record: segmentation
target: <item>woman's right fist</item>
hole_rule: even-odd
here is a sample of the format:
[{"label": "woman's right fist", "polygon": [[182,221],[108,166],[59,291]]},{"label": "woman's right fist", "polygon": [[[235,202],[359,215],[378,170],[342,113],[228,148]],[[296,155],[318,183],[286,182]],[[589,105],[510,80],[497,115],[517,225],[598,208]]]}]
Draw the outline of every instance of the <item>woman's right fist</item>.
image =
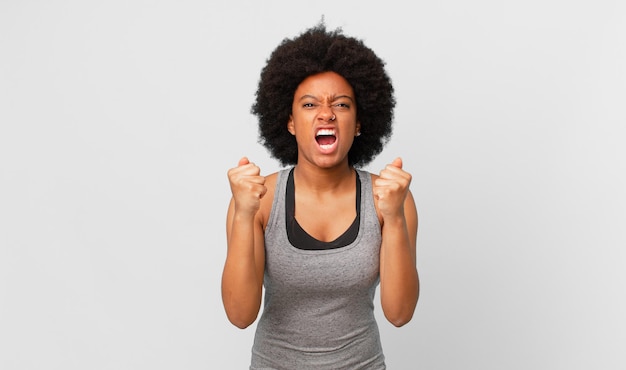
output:
[{"label": "woman's right fist", "polygon": [[248,213],[252,215],[256,214],[260,207],[260,201],[267,191],[265,184],[265,177],[260,175],[260,168],[249,161],[247,157],[243,157],[238,161],[238,166],[229,170],[228,175],[231,190],[235,204],[235,211],[238,212]]}]

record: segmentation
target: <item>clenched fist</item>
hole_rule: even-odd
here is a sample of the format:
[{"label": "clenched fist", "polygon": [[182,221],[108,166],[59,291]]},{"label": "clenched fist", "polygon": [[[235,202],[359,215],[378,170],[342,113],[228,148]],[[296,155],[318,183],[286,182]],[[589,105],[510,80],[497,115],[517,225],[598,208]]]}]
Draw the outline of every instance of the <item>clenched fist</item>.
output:
[{"label": "clenched fist", "polygon": [[404,217],[404,203],[409,190],[409,186],[413,177],[402,169],[402,159],[398,157],[390,164],[385,167],[380,173],[378,178],[374,181],[373,188],[374,195],[378,202],[378,208],[384,220],[396,217]]},{"label": "clenched fist", "polygon": [[260,168],[249,161],[247,157],[243,157],[238,161],[238,166],[229,170],[228,174],[231,190],[235,204],[235,212],[241,212],[244,214],[255,215],[259,209],[261,199],[267,191],[265,184],[265,177],[260,175]]}]

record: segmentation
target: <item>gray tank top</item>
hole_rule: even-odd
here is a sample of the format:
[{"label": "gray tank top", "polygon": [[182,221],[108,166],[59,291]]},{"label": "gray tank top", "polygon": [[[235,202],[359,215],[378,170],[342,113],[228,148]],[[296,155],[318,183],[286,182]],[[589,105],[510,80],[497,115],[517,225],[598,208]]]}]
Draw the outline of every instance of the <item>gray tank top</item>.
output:
[{"label": "gray tank top", "polygon": [[265,232],[266,260],[264,282],[265,291],[263,312],[258,322],[253,345],[250,369],[299,370],[386,369],[378,328],[375,318],[373,301],[379,281],[379,255],[382,238],[380,225],[374,204],[370,174],[364,171],[356,170],[361,182],[361,211],[358,235],[352,244],[335,249],[317,250],[299,249],[290,244],[286,233],[285,196],[287,179],[290,169],[283,169],[278,175],[272,208]]}]

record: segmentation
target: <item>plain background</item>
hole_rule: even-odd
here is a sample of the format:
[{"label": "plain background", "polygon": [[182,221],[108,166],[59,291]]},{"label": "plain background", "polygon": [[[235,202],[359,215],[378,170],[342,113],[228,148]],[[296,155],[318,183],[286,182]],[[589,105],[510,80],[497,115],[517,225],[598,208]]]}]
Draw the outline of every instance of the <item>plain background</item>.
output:
[{"label": "plain background", "polygon": [[280,167],[257,142],[255,118],[249,113],[260,71],[271,51],[283,38],[295,36],[325,17],[328,27],[362,39],[385,60],[396,89],[397,103],[394,135],[382,154],[366,169],[376,173],[398,155],[414,178],[412,186],[419,212],[418,263],[423,291],[413,321],[399,329],[389,325],[376,307],[389,369],[494,369],[622,369],[626,368],[625,238],[626,8],[624,1],[460,1],[408,2],[166,1],[113,0],[108,2],[4,0],[0,1],[0,362],[1,369],[112,369],[246,369],[255,326],[242,331],[228,323],[220,299],[220,279],[225,253],[225,213],[230,194],[225,172],[245,154],[268,174]]}]

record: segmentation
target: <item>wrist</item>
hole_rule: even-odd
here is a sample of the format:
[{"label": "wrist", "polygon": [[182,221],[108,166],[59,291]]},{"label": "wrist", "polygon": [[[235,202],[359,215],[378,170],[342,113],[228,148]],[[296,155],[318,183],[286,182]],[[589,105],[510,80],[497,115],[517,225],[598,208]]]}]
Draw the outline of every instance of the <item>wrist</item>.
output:
[{"label": "wrist", "polygon": [[383,222],[384,225],[390,227],[399,227],[404,228],[406,225],[406,220],[403,213],[399,213],[401,214],[384,215],[382,216]]}]

